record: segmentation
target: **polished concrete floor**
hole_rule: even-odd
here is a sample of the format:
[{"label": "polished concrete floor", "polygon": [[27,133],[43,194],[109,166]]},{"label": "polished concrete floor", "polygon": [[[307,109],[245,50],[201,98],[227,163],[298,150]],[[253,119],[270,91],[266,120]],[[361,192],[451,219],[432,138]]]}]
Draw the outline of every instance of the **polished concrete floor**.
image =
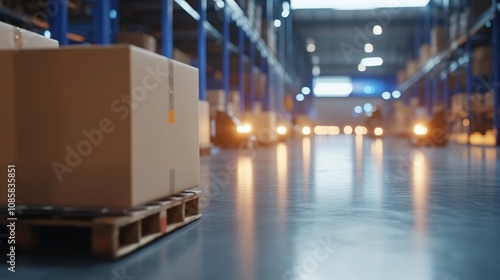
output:
[{"label": "polished concrete floor", "polygon": [[205,193],[203,215],[201,220],[162,239],[118,261],[102,262],[86,259],[19,255],[16,275],[0,270],[0,279],[87,279],[120,280],[165,279],[236,279],[240,280],[261,279],[344,279],[425,280],[500,279],[500,149],[452,145],[446,148],[409,148],[404,139],[373,139],[350,136],[325,136],[292,140],[287,143],[254,151],[217,151],[213,156],[202,158],[201,169],[202,188]]}]

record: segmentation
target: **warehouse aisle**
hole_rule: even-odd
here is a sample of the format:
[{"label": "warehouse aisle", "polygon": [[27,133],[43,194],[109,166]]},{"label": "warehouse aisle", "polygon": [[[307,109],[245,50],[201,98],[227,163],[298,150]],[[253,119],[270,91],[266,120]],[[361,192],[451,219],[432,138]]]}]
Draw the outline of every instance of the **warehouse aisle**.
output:
[{"label": "warehouse aisle", "polygon": [[[201,220],[119,261],[102,263],[97,261],[66,258],[30,257],[20,256],[15,279],[101,279],[105,280],[174,279],[412,279],[420,280],[431,279],[453,280],[472,279],[500,279],[500,171],[499,150],[494,148],[451,146],[447,148],[409,149],[405,140],[395,139],[377,140],[352,136],[338,136],[297,139],[288,143],[255,151],[219,151],[214,155],[202,159],[202,188],[205,192],[203,216]],[[3,270],[0,279],[5,279]]]}]

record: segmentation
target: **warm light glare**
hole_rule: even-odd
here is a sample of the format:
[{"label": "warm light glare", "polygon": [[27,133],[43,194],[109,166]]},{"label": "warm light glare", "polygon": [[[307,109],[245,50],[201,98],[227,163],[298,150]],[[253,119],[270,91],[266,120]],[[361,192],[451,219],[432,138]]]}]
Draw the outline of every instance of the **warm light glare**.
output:
[{"label": "warm light glare", "polygon": [[373,28],[373,34],[376,35],[381,35],[383,31],[381,26],[379,25],[375,25]]},{"label": "warm light glare", "polygon": [[362,64],[366,66],[367,67],[372,67],[381,66],[383,63],[383,59],[380,57],[367,57],[369,58],[364,58],[362,59],[360,64]]},{"label": "warm light glare", "polygon": [[366,66],[363,64],[359,64],[358,67],[358,71],[363,72],[367,71],[366,70]]},{"label": "warm light glare", "polygon": [[374,50],[374,48],[372,44],[369,43],[365,44],[365,45],[364,49],[366,53],[372,53]]},{"label": "warm light glare", "polygon": [[463,121],[463,125],[464,127],[468,127],[470,124],[470,120],[468,119],[464,119]]},{"label": "warm light glare", "polygon": [[414,127],[414,133],[417,135],[425,135],[429,132],[428,131],[427,127],[421,124],[416,124]]},{"label": "warm light glare", "polygon": [[303,135],[310,135],[311,131],[311,128],[306,126],[302,128],[302,131]]},{"label": "warm light glare", "polygon": [[339,135],[340,133],[341,132],[339,127],[337,126],[316,126],[314,129],[314,133],[317,135]]},{"label": "warm light glare", "polygon": [[380,1],[372,0],[366,0],[344,1],[320,0],[291,0],[291,8],[295,10],[296,9],[324,9],[347,10],[371,10],[383,8],[394,8],[417,7],[426,7],[430,0],[402,0],[394,1],[378,0]]},{"label": "warm light glare", "polygon": [[354,131],[356,135],[366,135],[367,133],[367,128],[363,126],[357,126]]},{"label": "warm light glare", "polygon": [[247,133],[251,132],[251,126],[247,124],[243,125],[241,125],[237,127],[237,131],[240,133]]},{"label": "warm light glare", "polygon": [[277,132],[279,135],[283,135],[287,133],[287,130],[285,126],[280,126],[277,128]]},{"label": "warm light glare", "polygon": [[345,126],[343,130],[344,134],[349,135],[351,135],[353,132],[353,128],[350,126]]},{"label": "warm light glare", "polygon": [[383,129],[379,127],[378,127],[374,129],[374,134],[377,136],[382,136],[383,134]]}]

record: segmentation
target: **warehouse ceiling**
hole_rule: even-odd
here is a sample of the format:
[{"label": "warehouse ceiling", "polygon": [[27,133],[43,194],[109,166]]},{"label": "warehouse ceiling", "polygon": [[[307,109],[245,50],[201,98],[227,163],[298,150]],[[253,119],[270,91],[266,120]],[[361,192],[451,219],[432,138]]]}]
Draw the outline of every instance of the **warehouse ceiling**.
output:
[{"label": "warehouse ceiling", "polygon": [[[404,66],[407,59],[411,58],[414,53],[415,20],[424,18],[424,8],[406,8],[397,10],[392,9],[362,10],[351,11],[327,9],[317,10],[295,10],[293,15],[294,23],[294,35],[301,37],[302,46],[296,46],[306,48],[309,42],[314,42],[316,47],[315,51],[309,54],[313,64],[318,63],[322,75],[395,77],[396,71]],[[381,57],[384,65],[377,67],[368,67],[365,72],[359,72],[358,67],[362,59],[368,57]],[[382,34],[378,36],[373,35],[373,25],[380,25],[382,29]],[[373,53],[367,54],[364,49],[366,43],[373,44]]]}]

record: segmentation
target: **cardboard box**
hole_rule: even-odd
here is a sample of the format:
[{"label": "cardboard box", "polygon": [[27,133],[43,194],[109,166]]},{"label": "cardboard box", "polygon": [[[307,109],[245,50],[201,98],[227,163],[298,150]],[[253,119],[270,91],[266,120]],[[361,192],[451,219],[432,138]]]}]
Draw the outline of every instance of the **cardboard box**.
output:
[{"label": "cardboard box", "polygon": [[157,52],[157,43],[156,38],[146,33],[140,32],[120,32],[117,37],[117,43],[122,44],[131,44],[138,47],[148,50],[152,52]]},{"label": "cardboard box", "polygon": [[406,69],[406,73],[407,77],[414,75],[419,69],[419,62],[416,60],[408,60],[407,62]]},{"label": "cardboard box", "polygon": [[431,46],[428,44],[423,44],[419,49],[419,66],[421,67],[425,65],[431,58],[432,57]]},{"label": "cardboard box", "polygon": [[17,116],[18,156],[18,186],[16,196],[18,204],[37,205],[50,205],[58,207],[89,207],[121,209],[134,207],[199,185],[198,88],[198,71],[194,68],[139,48],[127,45],[115,45],[106,47],[72,47],[56,50],[22,51],[18,53],[16,65]]},{"label": "cardboard box", "polygon": [[[0,22],[0,38],[5,38],[0,41],[0,132],[0,165],[6,168],[8,164],[16,164],[16,140],[15,97],[15,76],[16,54],[19,49],[54,48],[58,48],[58,42],[54,40],[8,24]],[[0,205],[7,205],[7,184],[0,184]],[[3,171],[0,175],[1,182],[7,182],[7,173]]]},{"label": "cardboard box", "polygon": [[447,30],[443,27],[441,26],[437,26],[431,29],[431,51],[432,55],[436,55],[438,54],[447,48],[448,44],[448,38],[446,34]]},{"label": "cardboard box", "polygon": [[200,147],[205,147],[210,145],[210,122],[209,103],[206,101],[199,101],[198,105],[199,111],[198,109],[199,123],[199,143]]},{"label": "cardboard box", "polygon": [[474,49],[471,68],[474,75],[490,75],[493,71],[493,48],[488,46],[481,46]]},{"label": "cardboard box", "polygon": [[397,76],[398,81],[398,85],[400,85],[404,83],[407,79],[407,74],[406,70],[399,70]]},{"label": "cardboard box", "polygon": [[244,118],[243,117],[244,123],[250,124],[252,128],[252,132],[257,138],[258,142],[265,144],[269,144],[273,143],[277,141],[277,135],[276,131],[277,127],[277,116],[275,112],[260,112],[258,113],[245,113]]},{"label": "cardboard box", "polygon": [[45,37],[36,33],[2,22],[0,22],[0,38],[2,38],[0,41],[0,50],[27,49],[53,48],[57,48],[59,46],[58,41],[51,39]]},{"label": "cardboard box", "polygon": [[189,55],[179,50],[174,48],[173,53],[173,59],[180,62],[190,65],[192,61],[192,57]]}]

